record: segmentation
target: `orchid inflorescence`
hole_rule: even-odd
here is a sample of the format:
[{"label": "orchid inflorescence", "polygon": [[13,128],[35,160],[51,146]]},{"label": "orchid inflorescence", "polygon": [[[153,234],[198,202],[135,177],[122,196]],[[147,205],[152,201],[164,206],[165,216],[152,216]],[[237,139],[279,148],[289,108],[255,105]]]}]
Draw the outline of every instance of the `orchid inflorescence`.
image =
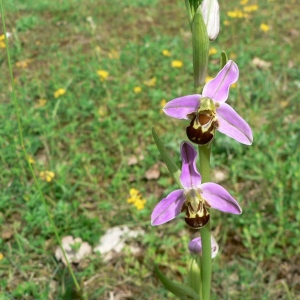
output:
[{"label": "orchid inflorescence", "polygon": [[[202,95],[196,94],[185,96],[172,100],[165,105],[163,109],[166,115],[179,119],[186,119],[191,121],[189,126],[186,129],[187,137],[194,143],[200,145],[205,145],[211,143],[217,130],[241,143],[251,145],[253,140],[252,130],[246,121],[229,105],[225,102],[228,98],[230,85],[237,81],[239,73],[238,67],[233,61],[229,60],[215,78],[210,81],[204,86]],[[225,212],[235,214],[241,214],[242,210],[235,199],[223,188],[219,185],[214,183],[207,183],[201,184],[201,174],[197,171],[196,164],[197,153],[190,142],[182,142],[180,149],[182,160],[182,169],[180,179],[182,189],[173,191],[165,198],[160,201],[153,211],[151,218],[151,224],[154,226],[163,224],[173,219],[182,212],[185,212],[185,222],[194,229],[198,229],[206,225],[209,220],[209,208],[213,208]]]},{"label": "orchid inflorescence", "polygon": [[[180,171],[165,149],[154,130],[154,139],[161,154],[171,174],[181,188],[170,193],[156,205],[151,215],[151,225],[155,226],[164,224],[174,219],[181,213],[185,213],[185,222],[191,229],[199,229],[201,237],[199,236],[190,241],[188,247],[192,255],[197,255],[198,259],[192,257],[188,273],[188,286],[172,282],[157,270],[157,275],[166,288],[181,299],[199,299],[210,300],[211,259],[217,255],[219,247],[215,239],[210,233],[210,209],[216,209],[222,212],[238,215],[242,213],[241,207],[228,191],[218,184],[210,182],[210,157],[211,145],[218,131],[239,142],[246,145],[251,145],[253,141],[252,130],[246,121],[226,102],[229,96],[230,86],[237,82],[239,75],[238,65],[233,60],[228,60],[226,55],[223,51],[221,58],[221,69],[215,77],[204,85],[209,53],[209,40],[214,40],[218,36],[220,23],[219,16],[219,5],[217,0],[203,0],[201,4],[198,0],[185,0],[192,33],[194,77],[195,93],[174,99],[166,103],[162,110],[168,116],[178,119],[188,120],[190,124],[186,127],[186,134],[190,142],[185,141],[181,142],[180,149],[182,167]],[[200,170],[202,174],[197,170],[196,163],[198,155],[192,143],[198,146],[200,161]]]}]

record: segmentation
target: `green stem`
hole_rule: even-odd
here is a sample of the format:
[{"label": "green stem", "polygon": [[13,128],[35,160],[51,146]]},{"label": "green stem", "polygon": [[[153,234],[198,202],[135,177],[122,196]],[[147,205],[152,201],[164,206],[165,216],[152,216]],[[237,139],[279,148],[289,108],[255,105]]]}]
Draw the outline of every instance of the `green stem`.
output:
[{"label": "green stem", "polygon": [[[192,34],[193,55],[194,85],[195,93],[201,93],[204,85],[208,62],[209,50],[209,40],[206,26],[203,19],[200,3],[202,1],[196,0],[186,0],[186,5],[191,26]],[[210,226],[210,221],[204,227],[200,229],[200,233],[202,241],[202,249],[201,270],[198,271],[201,273],[201,284],[199,289],[196,283],[195,285],[195,280],[189,280],[194,289],[198,292],[201,300],[210,300],[211,276],[211,249]],[[200,165],[200,175],[201,173],[203,183],[210,181],[210,156],[211,144],[199,147]],[[191,269],[190,270],[189,275],[193,275]]]},{"label": "green stem", "polygon": [[[200,233],[202,242],[202,251],[201,268],[202,290],[202,300],[210,300],[211,280],[212,267],[211,248],[210,225],[210,220],[204,227],[200,229]],[[200,173],[202,177],[202,183],[209,182],[210,180],[210,162],[211,144],[206,145],[198,147],[199,151],[200,161]]]},{"label": "green stem", "polygon": [[67,265],[69,270],[77,290],[80,291],[80,288],[70,264],[68,260],[64,249],[62,246],[61,240],[59,236],[58,231],[52,218],[48,207],[35,174],[32,166],[29,161],[29,157],[26,149],[23,135],[22,130],[22,126],[20,117],[18,99],[17,101],[14,79],[12,71],[12,67],[9,48],[8,41],[6,34],[6,27],[2,0],[0,0],[0,9],[2,17],[3,32],[5,39],[6,48],[10,77],[12,89],[12,96],[16,115],[17,119],[18,129],[21,146],[26,160],[28,164],[29,168],[34,180],[34,182],[37,188],[45,209],[49,220],[56,238],[59,245],[62,251],[65,261],[66,259]]},{"label": "green stem", "polygon": [[199,170],[202,177],[202,183],[210,182],[210,161],[211,147],[211,143],[209,143],[209,144],[201,146],[198,146],[200,161],[200,166]]}]

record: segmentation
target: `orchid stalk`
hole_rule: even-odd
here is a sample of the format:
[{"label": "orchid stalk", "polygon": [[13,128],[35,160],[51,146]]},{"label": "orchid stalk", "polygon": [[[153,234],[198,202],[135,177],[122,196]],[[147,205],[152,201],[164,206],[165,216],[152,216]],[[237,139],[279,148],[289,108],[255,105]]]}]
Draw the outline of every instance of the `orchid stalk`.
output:
[{"label": "orchid stalk", "polygon": [[[204,183],[210,181],[210,163],[211,143],[217,131],[221,132],[243,144],[251,145],[253,141],[253,136],[251,128],[245,120],[229,105],[225,103],[228,98],[229,94],[230,85],[236,82],[239,76],[239,71],[238,67],[233,61],[229,60],[216,77],[205,85],[201,94],[195,94],[177,98],[167,103],[163,109],[166,115],[176,118],[189,120],[190,124],[186,129],[186,133],[190,141],[198,145],[200,160],[200,173],[202,174]],[[207,222],[206,226],[200,229],[203,247],[203,254],[201,262],[202,294],[203,300],[210,300],[210,294],[211,273],[210,236],[210,222]]]},{"label": "orchid stalk", "polygon": [[[200,172],[203,177],[203,182],[210,182],[210,163],[211,143],[217,130],[223,133],[241,143],[248,145],[252,144],[253,140],[252,130],[246,121],[229,105],[225,103],[228,98],[230,86],[238,80],[239,70],[236,64],[230,60],[222,69],[213,80],[209,81],[203,88],[202,94],[194,94],[177,98],[167,103],[163,109],[166,115],[176,118],[189,120],[190,124],[186,129],[186,133],[191,142],[199,145],[200,167]],[[200,233],[203,245],[203,254],[201,262],[202,275],[202,296],[204,300],[210,299],[211,266],[210,245],[210,222],[207,222],[206,226],[200,229]]]},{"label": "orchid stalk", "polygon": [[[190,142],[182,142],[180,148],[182,163],[181,172],[175,165],[163,146],[161,141],[153,129],[153,136],[158,148],[171,174],[181,188],[172,192],[159,202],[154,209],[151,216],[151,226],[161,225],[174,219],[181,213],[185,213],[185,221],[187,225],[194,229],[200,230],[200,236],[190,242],[189,249],[192,254],[189,265],[187,282],[188,286],[170,281],[160,271],[156,272],[161,281],[167,289],[182,299],[193,299],[210,300],[212,259],[218,253],[218,246],[215,240],[211,235],[210,230],[211,209],[216,209],[226,213],[241,214],[242,210],[236,200],[220,185],[210,182],[210,159],[212,143],[218,131],[239,142],[246,145],[251,145],[253,141],[252,130],[248,124],[229,104],[225,103],[229,96],[229,87],[238,80],[239,70],[236,63],[227,59],[226,53],[222,51],[221,62],[221,69],[214,79],[204,84],[207,73],[209,41],[216,39],[219,33],[220,21],[218,0],[203,0],[200,6],[200,0],[185,0],[192,34],[194,81],[194,94],[179,97],[168,102],[163,109],[164,113],[168,116],[175,118],[189,121],[189,126],[186,127],[186,133]],[[197,153],[190,141],[198,146],[200,165],[199,172],[196,167]]]},{"label": "orchid stalk", "polygon": [[[210,4],[210,0],[204,0],[201,7],[203,15],[198,25],[199,30],[195,30],[192,26],[193,52],[194,80],[194,87],[196,92],[202,91],[202,87],[206,75],[208,60],[209,41],[209,36],[213,39],[215,39],[219,31],[219,8],[217,8],[217,13],[214,14],[214,10]],[[203,241],[203,256],[201,260],[201,267],[200,271],[201,277],[201,287],[198,291],[203,300],[210,300],[211,278],[211,264],[210,247],[211,249],[210,240],[210,224],[209,220],[206,226],[200,229],[200,234]],[[199,147],[200,165],[200,169],[204,177],[205,182],[210,181],[210,144],[203,147]],[[201,65],[197,69],[197,58],[204,60],[207,63]],[[212,34],[210,29],[218,27]],[[196,42],[198,39],[201,44],[198,47]],[[200,32],[201,36],[199,38],[198,36]],[[197,4],[195,0],[193,4]],[[213,26],[213,24],[217,24],[217,26]],[[206,58],[202,58],[204,54]],[[212,21],[217,19],[217,22]],[[218,17],[211,17],[216,15]],[[197,12],[200,8],[199,5]]]},{"label": "orchid stalk", "polygon": [[[202,249],[201,270],[202,270],[201,274],[202,296],[202,300],[209,300],[210,298],[212,270],[211,249],[211,245],[210,220],[206,226],[200,229],[200,234],[202,242]],[[200,159],[200,171],[203,175],[203,182],[210,182],[210,158],[211,150],[210,145],[205,145],[203,146],[198,146],[199,153]]]}]

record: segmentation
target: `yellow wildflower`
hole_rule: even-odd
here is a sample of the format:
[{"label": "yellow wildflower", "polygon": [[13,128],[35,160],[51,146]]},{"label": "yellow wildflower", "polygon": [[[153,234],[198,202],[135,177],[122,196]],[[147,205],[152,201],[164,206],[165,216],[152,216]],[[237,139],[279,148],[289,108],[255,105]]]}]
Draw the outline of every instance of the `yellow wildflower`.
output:
[{"label": "yellow wildflower", "polygon": [[4,257],[4,256],[1,252],[0,255],[0,262]]},{"label": "yellow wildflower", "polygon": [[241,10],[237,9],[233,10],[235,11],[229,11],[227,12],[227,16],[229,16],[231,18],[243,18],[245,16],[243,12]]},{"label": "yellow wildflower", "polygon": [[238,84],[234,83],[232,84],[231,84],[230,88],[231,88],[235,89],[237,85]]},{"label": "yellow wildflower", "polygon": [[144,199],[137,199],[134,204],[134,206],[138,209],[136,210],[140,210],[144,209],[146,202],[146,200]]},{"label": "yellow wildflower", "polygon": [[40,174],[41,179],[44,181],[51,182],[55,176],[55,173],[51,171],[41,171]]},{"label": "yellow wildflower", "polygon": [[98,112],[99,116],[102,117],[106,116],[107,114],[107,107],[103,105],[99,107]]},{"label": "yellow wildflower", "polygon": [[225,20],[224,19],[223,24],[226,26],[230,25],[230,21],[229,20]]},{"label": "yellow wildflower", "polygon": [[16,67],[21,68],[27,68],[29,63],[31,62],[31,59],[25,59],[25,60],[17,62],[16,63]]},{"label": "yellow wildflower", "polygon": [[5,38],[4,34],[2,35],[0,35],[0,48],[6,48]]},{"label": "yellow wildflower", "polygon": [[160,103],[160,104],[162,108],[166,105],[167,101],[164,99],[162,99]]},{"label": "yellow wildflower", "polygon": [[169,57],[172,55],[170,51],[165,49],[162,51],[162,53],[163,55]]},{"label": "yellow wildflower", "polygon": [[254,4],[256,5],[252,5],[246,6],[243,8],[244,12],[248,12],[248,13],[258,10],[258,5]]},{"label": "yellow wildflower", "polygon": [[241,5],[245,5],[250,1],[248,0],[241,0],[240,3]]},{"label": "yellow wildflower", "polygon": [[280,103],[280,107],[284,108],[288,106],[289,102],[284,100],[285,101],[281,101]]},{"label": "yellow wildflower", "polygon": [[129,194],[130,192],[130,195],[131,197],[135,197],[139,195],[140,195],[140,193],[137,189],[131,188]]},{"label": "yellow wildflower", "polygon": [[179,60],[173,60],[171,64],[172,67],[175,68],[181,68],[183,66],[183,62]]},{"label": "yellow wildflower", "polygon": [[167,101],[164,99],[162,99],[160,103],[161,109],[160,108],[160,113],[164,113],[163,112],[162,108],[166,105]]},{"label": "yellow wildflower", "polygon": [[142,197],[141,193],[137,190],[133,188],[131,188],[129,192],[130,194],[130,198],[127,199],[128,204],[129,203],[131,203],[138,209],[136,210],[140,210],[144,209],[146,202],[146,200],[142,198]]},{"label": "yellow wildflower", "polygon": [[47,100],[42,98],[38,100],[38,104],[37,102],[34,107],[37,108],[38,108],[42,107],[46,105],[47,101]]},{"label": "yellow wildflower", "polygon": [[34,164],[35,162],[34,158],[30,155],[28,156],[28,160],[30,164]]},{"label": "yellow wildflower", "polygon": [[133,197],[131,197],[127,199],[127,202],[130,203],[134,203],[136,199]]},{"label": "yellow wildflower", "polygon": [[237,56],[237,54],[233,52],[229,54],[229,58],[233,60],[236,60]]},{"label": "yellow wildflower", "polygon": [[60,88],[54,92],[54,97],[57,98],[58,98],[66,93],[66,90],[62,88]]},{"label": "yellow wildflower", "polygon": [[109,72],[108,72],[104,70],[98,70],[97,73],[100,78],[100,79],[101,82],[105,81],[108,77],[109,76]]},{"label": "yellow wildflower", "polygon": [[217,53],[218,52],[216,48],[212,47],[209,49],[209,55],[213,55]]},{"label": "yellow wildflower", "polygon": [[209,76],[208,75],[205,79],[205,83],[207,83],[213,79],[213,77]]},{"label": "yellow wildflower", "polygon": [[264,32],[268,32],[270,28],[267,24],[262,23],[261,25],[260,23],[260,30]]},{"label": "yellow wildflower", "polygon": [[135,93],[140,93],[142,90],[142,88],[138,86],[135,86],[137,87],[133,87],[135,88],[133,89]]},{"label": "yellow wildflower", "polygon": [[115,50],[111,50],[109,54],[108,55],[109,58],[112,59],[119,59],[120,55],[120,53],[119,52]]},{"label": "yellow wildflower", "polygon": [[154,77],[150,79],[143,82],[146,86],[152,87],[155,86],[156,82],[156,77]]}]

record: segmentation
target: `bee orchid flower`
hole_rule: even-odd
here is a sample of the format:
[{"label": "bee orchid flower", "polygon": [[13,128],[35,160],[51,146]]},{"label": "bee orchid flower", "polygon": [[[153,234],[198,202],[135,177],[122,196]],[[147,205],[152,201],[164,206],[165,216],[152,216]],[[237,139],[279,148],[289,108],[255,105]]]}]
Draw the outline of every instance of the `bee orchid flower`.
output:
[{"label": "bee orchid flower", "polygon": [[248,124],[231,106],[225,103],[228,98],[230,85],[234,83],[238,80],[239,70],[236,64],[230,59],[217,76],[206,84],[203,89],[202,95],[196,94],[180,97],[169,102],[164,106],[163,110],[166,115],[179,119],[186,119],[191,121],[190,125],[185,129],[189,140],[196,144],[203,145],[208,144],[213,138],[215,134],[215,129],[243,144],[252,145],[253,139],[252,130]]},{"label": "bee orchid flower", "polygon": [[209,207],[220,211],[235,214],[241,214],[242,210],[237,202],[224,188],[217,184],[209,182],[201,184],[201,176],[196,168],[196,164],[197,152],[189,142],[182,142],[181,145],[182,168],[180,178],[182,189],[179,189],[172,192],[165,198],[160,201],[154,209],[151,216],[151,224],[154,226],[163,224],[173,219],[182,212],[185,212],[185,221],[191,228],[198,229],[206,225],[210,218],[209,211]]}]

